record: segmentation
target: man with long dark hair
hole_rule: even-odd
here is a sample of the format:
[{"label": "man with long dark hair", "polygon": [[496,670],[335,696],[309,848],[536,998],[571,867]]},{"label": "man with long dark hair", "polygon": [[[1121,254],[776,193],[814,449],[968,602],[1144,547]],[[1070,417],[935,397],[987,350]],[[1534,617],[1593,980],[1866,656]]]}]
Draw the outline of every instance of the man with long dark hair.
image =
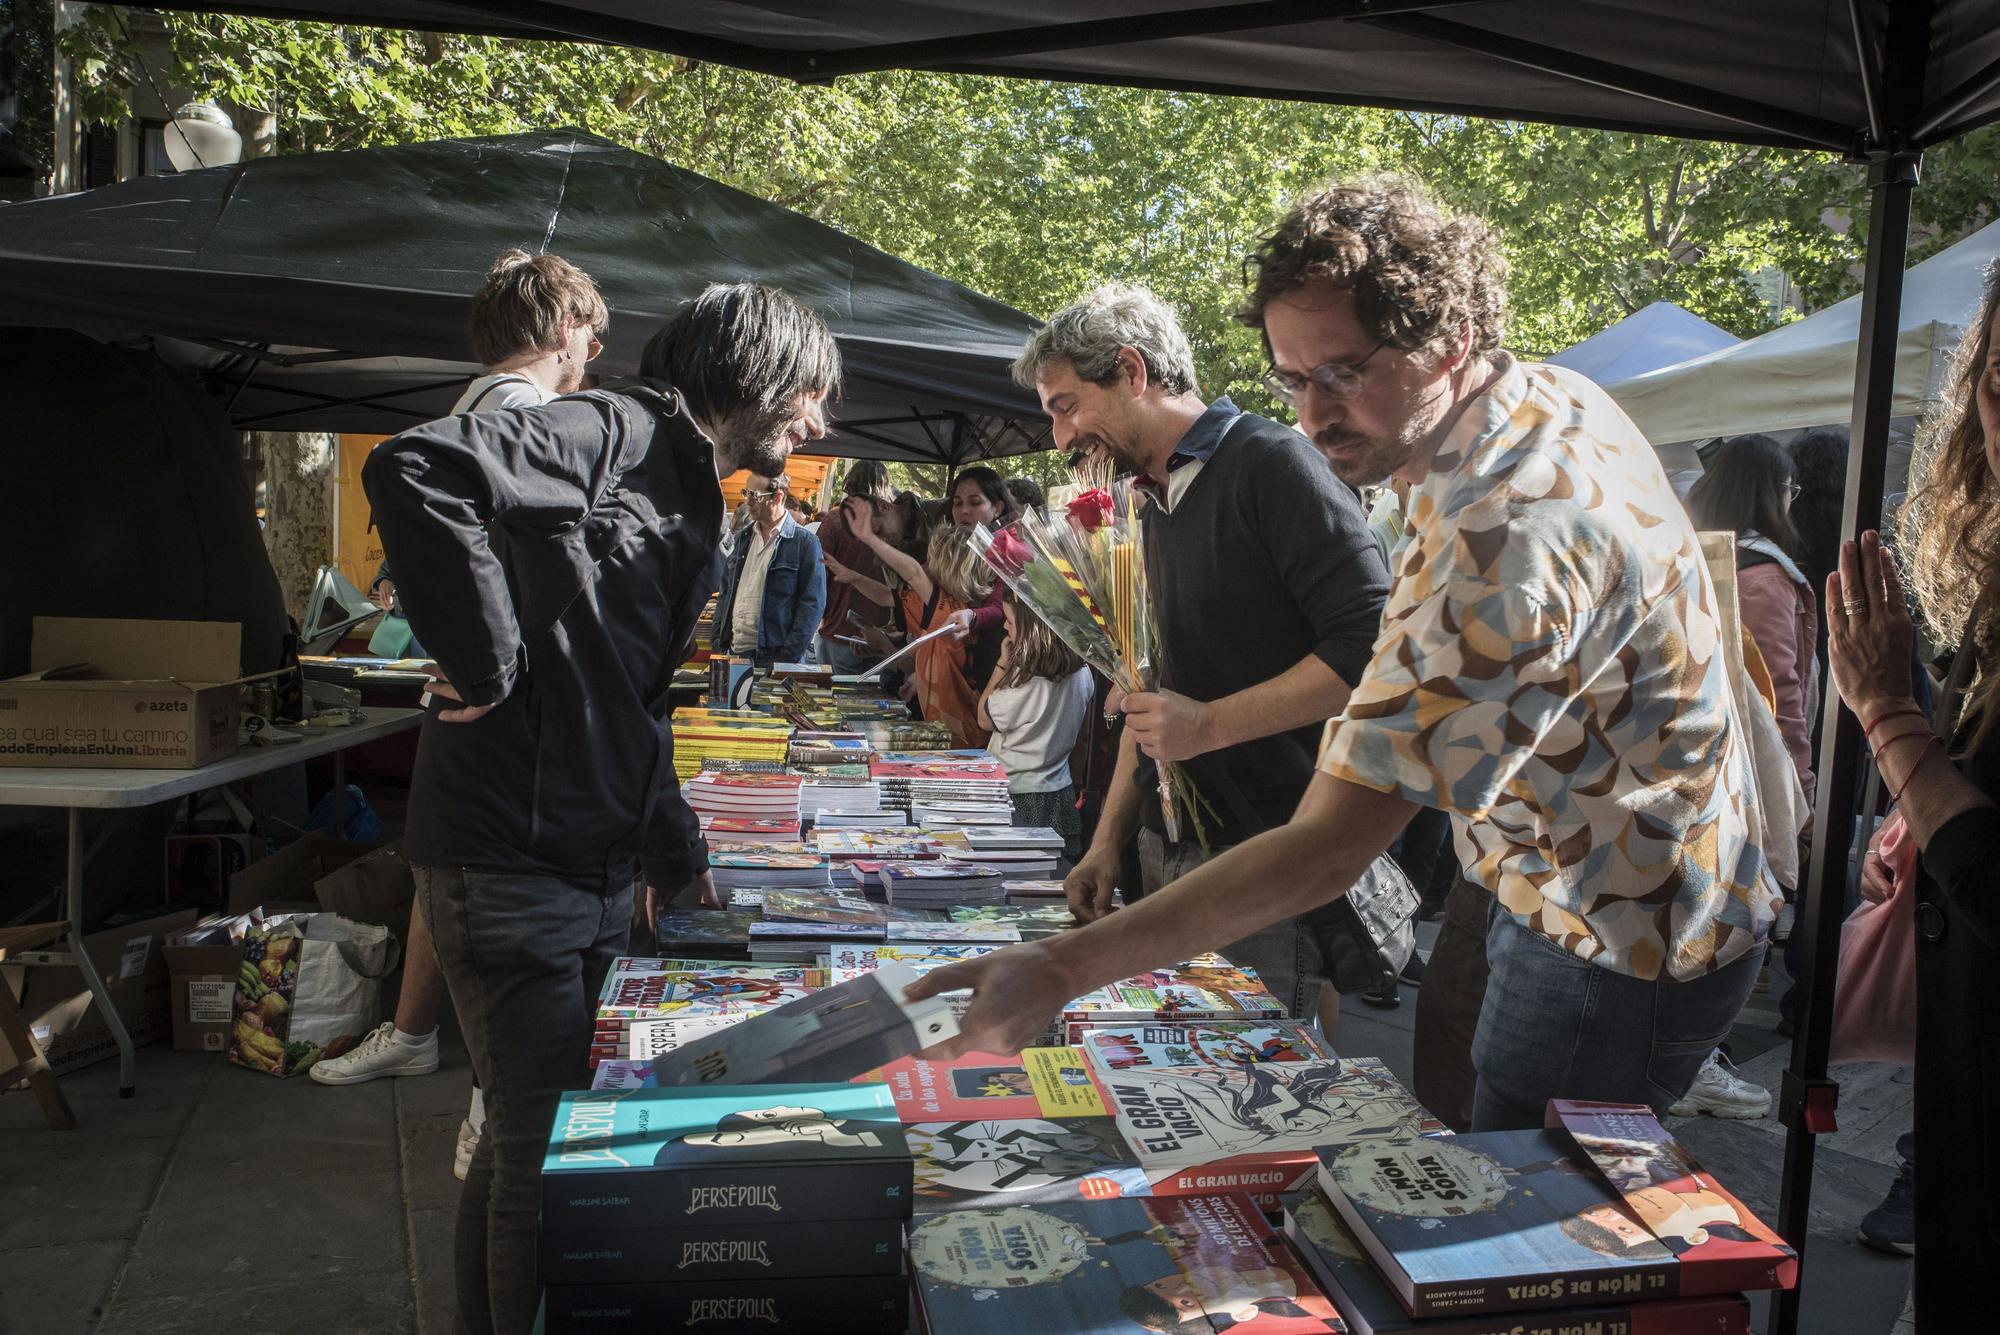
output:
[{"label": "man with long dark hair", "polygon": [[537,1304],[536,1239],[541,1161],[560,1092],[583,1087],[594,997],[612,960],[626,948],[635,873],[643,872],[650,911],[675,890],[712,892],[698,826],[675,784],[665,693],[717,578],[722,506],[718,477],[746,467],[765,479],[780,474],[793,447],[824,434],[823,404],[840,380],[840,354],[821,318],[774,288],[713,285],[651,340],[640,361],[641,379],[529,407],[446,419],[405,433],[376,449],[362,476],[404,599],[445,675],[420,736],[405,847],[487,1106],[488,1130],[474,1155],[458,1213],[457,1290],[464,1328],[513,1335],[531,1329]]}]

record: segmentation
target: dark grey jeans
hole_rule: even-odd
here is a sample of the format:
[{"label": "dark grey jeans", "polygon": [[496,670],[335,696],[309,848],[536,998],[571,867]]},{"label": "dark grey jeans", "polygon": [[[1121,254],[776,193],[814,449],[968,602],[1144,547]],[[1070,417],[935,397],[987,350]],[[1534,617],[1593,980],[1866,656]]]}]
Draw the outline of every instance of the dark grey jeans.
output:
[{"label": "dark grey jeans", "polygon": [[1547,1101],[1554,1097],[1651,1105],[1660,1115],[1687,1091],[1706,1058],[1728,1033],[1749,996],[1766,952],[1760,947],[1720,970],[1689,981],[1642,980],[1584,961],[1518,923],[1492,903],[1486,946],[1488,980],[1471,1053],[1478,1077],[1471,1121],[1474,1131],[1540,1129]]},{"label": "dark grey jeans", "polygon": [[416,887],[485,1101],[487,1121],[461,1195],[455,1238],[455,1268],[461,1330],[476,1335],[529,1335],[538,1305],[537,1245],[541,1168],[559,1095],[589,1086],[588,1052],[597,996],[612,961],[626,949],[633,893],[631,884],[584,886],[550,877],[413,866]]}]

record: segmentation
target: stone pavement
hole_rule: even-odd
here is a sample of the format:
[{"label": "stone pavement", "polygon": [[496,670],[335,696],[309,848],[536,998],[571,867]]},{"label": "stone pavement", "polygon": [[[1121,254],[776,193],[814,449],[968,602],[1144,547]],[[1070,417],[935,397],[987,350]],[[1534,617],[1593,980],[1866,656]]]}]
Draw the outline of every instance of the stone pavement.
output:
[{"label": "stone pavement", "polygon": [[[210,1332],[349,1335],[452,1331],[451,1230],[458,1184],[450,1173],[454,1141],[470,1085],[463,1050],[448,1032],[443,1069],[434,1076],[333,1089],[229,1067],[219,1056],[176,1053],[159,1044],[139,1053],[137,1098],[117,1100],[115,1061],[68,1075],[62,1082],[80,1122],[73,1133],[48,1132],[30,1095],[0,1096],[0,1335],[206,1335]],[[1892,1067],[1843,1069],[1842,1130],[1821,1143],[1802,1329],[1812,1335],[1890,1335],[1905,1305],[1910,1266],[1858,1246],[1853,1226],[1883,1195],[1894,1175],[1893,1139],[1909,1125],[1911,1090]],[[1776,1122],[1724,1122],[1700,1117],[1675,1128],[1718,1175],[1767,1218],[1775,1218],[1783,1134]],[[1406,988],[1401,1009],[1382,1012],[1349,999],[1337,1045],[1344,1054],[1381,1056],[1398,1073],[1408,1073],[1416,992]],[[1774,1033],[1776,991],[1755,997],[1732,1043],[1747,1075],[1774,1087],[1787,1049]]]}]

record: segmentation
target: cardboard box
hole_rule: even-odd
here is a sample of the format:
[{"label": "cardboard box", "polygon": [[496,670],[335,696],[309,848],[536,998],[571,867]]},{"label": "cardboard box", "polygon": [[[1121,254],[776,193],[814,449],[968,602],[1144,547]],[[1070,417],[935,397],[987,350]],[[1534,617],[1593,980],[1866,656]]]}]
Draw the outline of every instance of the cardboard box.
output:
[{"label": "cardboard box", "polygon": [[165,865],[165,900],[214,913],[224,908],[232,879],[263,852],[263,838],[237,828],[232,822],[207,820],[180,822],[164,839]]},{"label": "cardboard box", "polygon": [[[195,924],[197,914],[192,910],[165,913],[85,935],[83,948],[98,970],[135,1046],[165,1039],[171,1031],[170,980],[163,948],[164,939]],[[23,1016],[54,1070],[77,1068],[116,1056],[116,1043],[78,968],[57,966],[31,968],[0,962],[0,973],[19,1000]],[[0,1038],[0,1051],[10,1047]],[[16,1062],[25,1054],[12,1053]]]},{"label": "cardboard box", "polygon": [[260,906],[271,915],[286,911],[302,911],[331,906],[322,904],[315,891],[316,885],[335,871],[382,846],[374,844],[352,843],[316,833],[307,835],[280,850],[258,860],[231,877],[225,913],[238,916]]},{"label": "cardboard box", "polygon": [[150,621],[35,617],[33,624],[30,674],[0,682],[0,767],[195,768],[229,756],[239,747],[241,625],[233,622]]},{"label": "cardboard box", "polygon": [[170,1015],[173,1046],[176,1051],[225,1051],[233,1024],[233,998],[243,956],[241,934],[244,918],[216,915],[166,938],[162,945],[170,982]]}]

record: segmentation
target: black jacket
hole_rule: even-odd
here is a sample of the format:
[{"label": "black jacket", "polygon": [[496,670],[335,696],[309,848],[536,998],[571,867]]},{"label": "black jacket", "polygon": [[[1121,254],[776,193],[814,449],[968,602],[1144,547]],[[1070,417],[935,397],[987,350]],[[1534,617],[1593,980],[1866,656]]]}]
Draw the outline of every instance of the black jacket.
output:
[{"label": "black jacket", "polygon": [[376,448],[362,477],[407,615],[425,627],[425,644],[467,703],[498,706],[471,724],[426,719],[420,737],[404,848],[413,864],[546,874],[606,889],[628,882],[636,858],[653,885],[679,886],[706,868],[706,847],[675,780],[664,699],[673,673],[691,645],[696,618],[717,584],[722,503],[710,446],[669,387],[634,382],[526,408],[454,416],[411,430]]}]

